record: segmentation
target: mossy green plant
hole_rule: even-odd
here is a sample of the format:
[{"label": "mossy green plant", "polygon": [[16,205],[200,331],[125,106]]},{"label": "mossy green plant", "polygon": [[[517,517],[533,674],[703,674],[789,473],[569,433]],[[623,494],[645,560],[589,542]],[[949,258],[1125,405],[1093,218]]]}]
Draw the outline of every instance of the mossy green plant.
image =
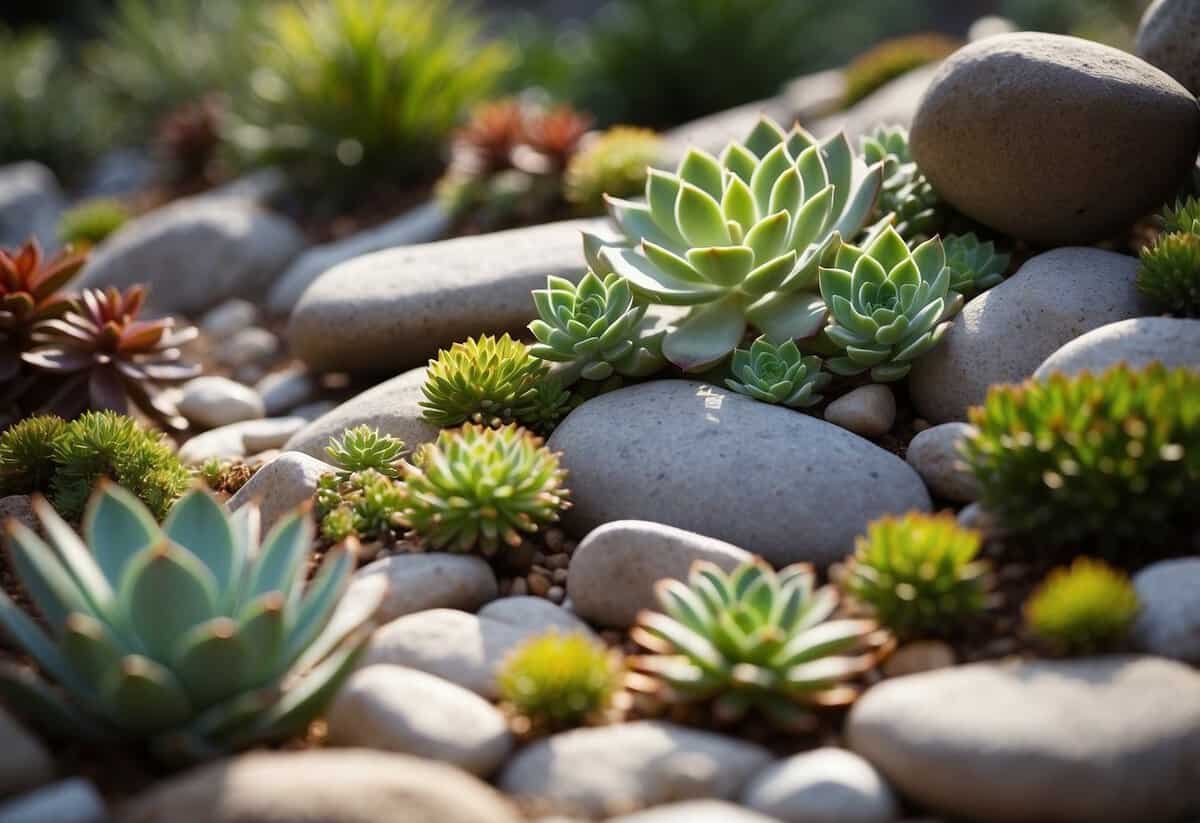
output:
[{"label": "mossy green plant", "polygon": [[119,200],[108,198],[97,198],[80,204],[66,211],[59,221],[59,237],[66,245],[86,248],[97,245],[105,240],[128,222],[132,216],[130,209]]},{"label": "mossy green plant", "polygon": [[26,418],[12,425],[0,435],[0,496],[4,496],[48,491],[57,468],[57,445],[63,437],[68,425],[63,419],[51,415]]},{"label": "mossy green plant", "polygon": [[1156,243],[1141,252],[1141,265],[1136,280],[1138,290],[1161,310],[1182,317],[1200,317],[1200,233],[1181,233],[1162,235]]},{"label": "mossy green plant", "polygon": [[1032,635],[1059,651],[1078,654],[1093,653],[1111,648],[1127,634],[1140,608],[1136,591],[1128,575],[1094,559],[1079,557],[1070,566],[1053,571],[1027,601],[1024,608],[1026,626]]},{"label": "mossy green plant", "polygon": [[616,126],[597,136],[572,158],[567,168],[564,180],[564,197],[582,215],[602,215],[605,209],[605,195],[621,198],[636,197],[644,188],[649,168],[658,162],[663,148],[662,138],[653,130],[626,126]]},{"label": "mossy green plant", "polygon": [[538,384],[546,378],[548,369],[544,362],[533,355],[528,345],[505,334],[501,337],[484,336],[453,344],[450,349],[440,351],[436,359],[429,362],[423,387],[422,416],[429,423],[445,428],[456,426],[468,421],[493,426],[521,421],[535,410]]},{"label": "mossy green plant", "polygon": [[581,634],[567,634],[551,631],[526,641],[509,654],[502,664],[497,676],[497,685],[504,705],[512,715],[517,730],[523,733],[557,731],[601,719],[621,687],[621,665],[619,655]]}]

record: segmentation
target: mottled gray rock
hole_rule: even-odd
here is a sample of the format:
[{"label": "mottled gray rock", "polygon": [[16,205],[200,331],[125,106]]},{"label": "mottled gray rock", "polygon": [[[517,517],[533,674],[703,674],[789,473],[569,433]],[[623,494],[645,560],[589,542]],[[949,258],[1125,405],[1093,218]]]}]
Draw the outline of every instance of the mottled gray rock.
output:
[{"label": "mottled gray rock", "polygon": [[888,83],[844,112],[824,118],[811,126],[814,133],[822,137],[832,136],[838,132],[845,132],[856,148],[859,139],[881,125],[899,125],[907,127],[912,123],[922,97],[938,69],[936,64],[915,69]]},{"label": "mottled gray rock", "polygon": [[974,42],[945,61],[931,82],[912,124],[912,151],[919,165],[942,197],[968,215],[998,231],[1043,246],[1086,244],[1118,232],[1174,195],[1194,163],[1200,144],[1200,111],[1193,96],[1167,74],[1122,51],[1083,39],[1037,33],[1014,33]]},{"label": "mottled gray rock", "polygon": [[11,495],[0,498],[0,527],[11,519],[16,521],[36,532],[40,531],[40,524],[32,508],[32,501],[30,495]]},{"label": "mottled gray rock", "polygon": [[257,327],[249,327],[239,331],[220,343],[214,350],[215,357],[221,363],[234,368],[267,361],[278,353],[281,347],[281,342],[275,334],[265,329]]},{"label": "mottled gray rock", "polygon": [[503,797],[483,782],[459,769],[409,756],[358,749],[252,753],[204,766],[157,784],[122,808],[117,816],[119,823],[301,823],[398,823],[517,823],[522,819]]},{"label": "mottled gray rock", "polygon": [[243,457],[282,446],[308,423],[302,416],[295,415],[289,417],[247,421],[220,427],[193,437],[183,444],[179,451],[180,458],[185,464],[198,465],[211,458],[230,459]]},{"label": "mottled gray rock", "polygon": [[63,195],[53,172],[39,163],[31,161],[0,167],[0,246],[18,246],[34,236],[45,251],[57,250],[62,245],[58,235],[58,224],[65,206]]},{"label": "mottled gray rock", "polygon": [[227,338],[255,324],[258,319],[258,310],[254,303],[240,298],[234,298],[223,302],[204,313],[199,322],[200,329],[207,335],[218,340]]},{"label": "mottled gray rock", "polygon": [[425,376],[425,368],[411,370],[378,385],[354,397],[311,423],[291,438],[286,447],[290,450],[300,451],[316,456],[323,456],[331,437],[340,437],[346,429],[365,424],[403,440],[410,450],[436,439],[439,429],[421,419],[420,401],[424,398],[421,389]]},{"label": "mottled gray rock", "polygon": [[205,428],[214,428],[244,421],[260,419],[265,415],[264,403],[256,391],[235,381],[219,376],[202,376],[192,379],[182,387],[182,394],[178,403],[180,413],[192,423]]},{"label": "mottled gray rock", "polygon": [[898,805],[888,785],[869,763],[854,753],[839,748],[825,747],[793,756],[773,764],[755,778],[743,793],[742,802],[751,808],[789,823],[892,823],[898,816]]},{"label": "mottled gray rock", "polygon": [[635,519],[659,522],[720,539],[760,555],[778,565],[804,560],[824,566],[845,556],[869,521],[883,514],[929,509],[930,499],[918,475],[900,458],[849,432],[818,419],[694,381],[664,380],[618,390],[584,403],[564,420],[549,441],[552,449],[562,452],[575,505],[564,522],[579,535],[609,521]]},{"label": "mottled gray rock", "polygon": [[1034,377],[1043,378],[1055,372],[1074,374],[1084,371],[1101,372],[1122,361],[1136,368],[1157,361],[1170,368],[1187,367],[1200,370],[1200,320],[1162,317],[1143,317],[1110,324],[1089,332],[1068,343],[1049,356],[1035,372]]},{"label": "mottled gray rock", "polygon": [[440,350],[470,336],[505,333],[521,334],[537,313],[529,292],[545,286],[546,276],[579,277],[585,269],[579,230],[606,232],[606,222],[583,219],[382,251],[351,260],[324,273],[306,290],[291,316],[289,335],[294,352],[316,370],[331,369],[370,372],[394,372],[423,365]]},{"label": "mottled gray rock", "polygon": [[624,812],[677,800],[706,798],[733,799],[749,779],[770,762],[770,754],[759,746],[714,733],[683,728],[666,723],[645,721],[605,727],[577,729],[534,743],[513,757],[498,777],[499,787],[508,794],[547,800],[566,811],[596,816]]},{"label": "mottled gray rock", "polygon": [[573,553],[568,570],[567,590],[576,614],[595,624],[625,629],[633,624],[640,610],[659,607],[653,591],[655,582],[663,578],[685,579],[693,563],[699,560],[712,562],[728,571],[753,557],[750,553],[728,543],[680,529],[649,521],[625,520],[603,524],[587,534]]},{"label": "mottled gray rock", "polygon": [[910,396],[919,414],[934,423],[966,419],[967,408],[981,403],[992,384],[1020,382],[1032,376],[1044,359],[1074,338],[1103,325],[1148,313],[1135,285],[1138,261],[1132,257],[1092,248],[1063,248],[1032,258],[1013,276],[967,304],[941,343],[915,363],[909,379]]},{"label": "mottled gray rock", "polygon": [[977,481],[959,455],[959,445],[977,431],[973,426],[960,422],[952,422],[935,426],[918,433],[909,444],[906,454],[906,460],[921,476],[934,496],[951,501],[967,503],[976,500],[980,494]]},{"label": "mottled gray rock", "polygon": [[509,596],[494,600],[481,608],[477,615],[482,619],[510,626],[532,635],[552,631],[568,634],[582,634],[594,639],[594,634],[587,624],[570,612],[541,597],[529,596]]},{"label": "mottled gray rock", "polygon": [[109,817],[103,800],[91,782],[81,778],[72,778],[45,787],[12,800],[0,806],[0,823],[108,823]]},{"label": "mottled gray rock", "polygon": [[1200,5],[1193,0],[1155,0],[1144,13],[1137,34],[1136,52],[1139,56],[1169,74],[1195,95],[1200,96]]},{"label": "mottled gray rock", "polygon": [[305,454],[294,452],[285,452],[262,467],[228,502],[230,510],[235,511],[251,501],[258,502],[264,531],[281,517],[301,505],[311,502],[315,494],[319,478],[324,474],[335,471],[334,467]]},{"label": "mottled gray rock", "polygon": [[255,389],[262,398],[266,413],[272,416],[289,412],[306,403],[318,394],[319,387],[310,373],[300,364],[288,369],[267,375],[255,385]]},{"label": "mottled gray rock", "polygon": [[340,690],[327,715],[329,743],[335,746],[347,746],[402,753],[448,763],[485,778],[498,768],[512,748],[513,739],[504,716],[492,704],[470,691],[430,674],[397,666],[375,665],[356,671]]},{"label": "mottled gray rock", "polygon": [[1188,557],[1154,563],[1138,573],[1133,580],[1141,606],[1132,637],[1140,649],[1146,652],[1195,664],[1200,664],[1200,589],[1200,557]]},{"label": "mottled gray rock", "polygon": [[280,277],[270,291],[267,302],[268,310],[276,314],[286,314],[291,311],[307,288],[321,275],[340,264],[361,256],[391,248],[431,242],[445,236],[451,220],[436,203],[429,203],[418,207],[382,225],[339,241],[311,248],[299,256]]},{"label": "mottled gray rock", "polygon": [[972,820],[1056,823],[1071,821],[1192,820],[1200,813],[1200,785],[1195,778],[1200,749],[1200,673],[1184,665],[1158,658],[1109,657],[1067,661],[1036,661],[1011,664],[975,664],[889,680],[868,690],[850,713],[846,734],[850,747],[877,767],[896,789],[931,810]]},{"label": "mottled gray rock", "polygon": [[828,422],[867,438],[877,438],[887,433],[893,426],[896,416],[896,400],[888,385],[876,384],[859,387],[832,401],[826,408],[824,417]]},{"label": "mottled gray rock", "polygon": [[125,288],[139,282],[148,284],[147,304],[160,312],[198,313],[233,297],[253,298],[262,294],[282,269],[302,248],[305,240],[289,221],[242,200],[196,197],[175,202],[128,223],[121,232],[97,250],[82,273],[79,285],[89,287],[117,286]]},{"label": "mottled gray rock", "polygon": [[768,817],[750,810],[727,802],[716,800],[697,800],[660,806],[644,811],[608,819],[610,823],[780,823],[777,819]]},{"label": "mottled gray rock", "polygon": [[440,553],[424,554],[397,554],[367,565],[356,573],[351,588],[366,578],[381,576],[388,581],[387,595],[376,618],[381,622],[387,622],[409,614],[439,608],[475,611],[498,596],[498,583],[490,566],[481,557]]},{"label": "mottled gray rock", "polygon": [[50,754],[42,743],[0,707],[0,752],[4,753],[0,760],[0,797],[30,790],[49,782],[54,775],[54,764]]}]

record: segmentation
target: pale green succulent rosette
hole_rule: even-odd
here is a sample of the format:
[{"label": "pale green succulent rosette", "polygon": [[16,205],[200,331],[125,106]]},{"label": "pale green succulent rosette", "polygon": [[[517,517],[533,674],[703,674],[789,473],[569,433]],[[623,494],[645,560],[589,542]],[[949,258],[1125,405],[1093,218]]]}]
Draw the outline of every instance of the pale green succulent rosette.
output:
[{"label": "pale green succulent rosette", "polygon": [[52,688],[25,670],[9,665],[0,670],[0,693],[39,728],[64,737],[145,742],[157,755],[174,760],[200,759],[304,731],[349,675],[369,636],[370,622],[383,594],[382,588],[338,607],[356,562],[345,546],[330,551],[307,589],[304,583],[314,530],[309,518],[299,511],[282,518],[260,546],[258,508],[246,505],[230,518],[216,499],[199,490],[187,494],[171,510],[161,529],[136,497],[105,482],[91,500],[83,522],[84,541],[39,497],[34,505],[50,544],[19,523],[8,525],[11,565],[45,622],[38,624],[0,591],[0,627],[60,688]]},{"label": "pale green succulent rosette", "polygon": [[664,330],[651,333],[645,327],[646,306],[636,305],[631,287],[624,278],[611,273],[601,278],[589,270],[577,286],[563,278],[549,276],[546,289],[533,291],[533,298],[540,317],[528,326],[538,342],[529,349],[533,355],[545,361],[565,364],[554,373],[568,387],[581,378],[594,381],[607,380],[615,374],[633,378],[647,377],[661,369],[665,363],[661,349]]},{"label": "pale green succulent rosette", "polygon": [[852,376],[868,371],[875,382],[892,382],[906,377],[916,359],[934,347],[948,331],[951,318],[961,309],[963,298],[949,289],[951,276],[940,239],[935,238],[910,251],[901,236],[889,226],[865,248],[844,245],[838,252],[834,266],[820,269],[820,290],[832,315],[824,334],[843,354],[826,360],[826,367],[837,375]]},{"label": "pale green succulent rosette", "polygon": [[998,253],[993,242],[982,243],[973,232],[962,235],[950,235],[942,239],[947,265],[951,271],[950,289],[966,298],[972,297],[1001,283],[1011,260],[1011,255]]},{"label": "pale green succulent rosette", "polygon": [[733,378],[726,380],[727,388],[766,403],[779,404],[794,408],[803,408],[818,404],[823,398],[818,392],[832,380],[832,376],[822,370],[822,360],[814,355],[804,356],[793,340],[777,346],[760,336],[748,350],[738,348],[734,353],[731,366]]},{"label": "pale green succulent rosette", "polygon": [[789,133],[764,118],[743,144],[729,144],[719,159],[693,148],[673,174],[651,169],[647,183],[645,203],[608,198],[610,212],[632,248],[604,248],[608,268],[627,279],[638,298],[649,303],[692,307],[686,318],[663,338],[664,357],[686,371],[701,371],[731,354],[751,325],[777,343],[816,335],[825,323],[826,308],[815,288],[820,264],[831,262],[843,238],[857,238],[872,213],[882,182],[882,163],[869,168],[855,156],[844,134],[821,143],[797,126]]}]

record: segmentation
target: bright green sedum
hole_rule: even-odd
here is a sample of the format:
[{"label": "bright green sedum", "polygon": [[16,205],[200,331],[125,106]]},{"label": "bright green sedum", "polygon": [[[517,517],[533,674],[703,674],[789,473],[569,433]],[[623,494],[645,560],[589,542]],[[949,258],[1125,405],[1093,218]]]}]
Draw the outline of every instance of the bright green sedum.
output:
[{"label": "bright green sedum", "polygon": [[610,211],[632,248],[608,248],[602,252],[612,270],[628,279],[639,299],[652,303],[692,307],[686,318],[663,339],[665,358],[687,371],[701,371],[730,355],[752,325],[774,342],[809,337],[821,331],[827,311],[815,286],[820,265],[830,262],[843,240],[857,237],[873,211],[882,181],[882,163],[868,168],[855,156],[844,134],[821,143],[797,126],[789,134],[764,117],[744,143],[731,143],[718,159],[696,149],[689,151],[674,174],[651,169],[644,203],[609,198]]},{"label": "bright green sedum", "polygon": [[788,729],[804,725],[810,707],[849,705],[859,692],[849,681],[875,666],[878,648],[888,640],[872,620],[829,620],[838,605],[838,593],[831,585],[816,590],[814,570],[805,564],[790,566],[777,573],[759,559],[744,563],[728,575],[714,564],[702,560],[693,565],[687,584],[676,580],[660,580],[655,588],[662,612],[642,611],[632,637],[654,654],[633,659],[632,665],[643,677],[634,681],[636,687],[661,694],[665,700],[683,702],[710,701],[718,722],[735,722],[754,709]]},{"label": "bright green sedum", "polygon": [[1200,318],[1200,234],[1178,233],[1161,236],[1153,246],[1142,251],[1141,264],[1136,281],[1138,290],[1160,309],[1177,316]]},{"label": "bright green sedum", "polygon": [[0,625],[61,689],[64,695],[11,666],[0,675],[0,692],[49,730],[72,737],[145,741],[160,758],[199,759],[304,731],[349,674],[369,635],[368,622],[383,592],[352,602],[332,620],[355,564],[351,553],[341,547],[330,552],[306,591],[304,581],[313,533],[310,521],[299,511],[284,517],[259,546],[258,508],[248,505],[230,517],[215,498],[195,490],[176,503],[161,529],[137,499],[115,485],[103,484],[90,502],[83,526],[84,543],[40,497],[34,503],[50,545],[21,524],[8,524],[11,564],[45,622],[37,624],[4,594],[0,594]]},{"label": "bright green sedum", "polygon": [[534,412],[537,406],[537,385],[545,380],[548,370],[544,363],[532,354],[528,345],[505,334],[501,337],[485,336],[453,344],[450,349],[440,351],[437,358],[429,363],[423,388],[425,398],[420,404],[425,421],[443,428],[452,427],[468,421],[491,425],[500,425],[520,420]]},{"label": "bright green sedum", "polygon": [[998,253],[993,242],[981,242],[973,232],[963,235],[949,235],[942,238],[947,264],[951,272],[950,290],[968,299],[999,284],[1003,280],[1011,260],[1011,255]]},{"label": "bright green sedum", "polygon": [[962,308],[962,296],[949,290],[951,276],[941,241],[935,237],[910,251],[901,236],[889,226],[863,249],[845,244],[838,252],[832,267],[820,269],[820,289],[831,315],[825,334],[840,351],[840,355],[826,360],[826,367],[837,375],[856,375],[870,370],[872,379],[878,382],[896,381],[909,374],[913,361],[933,348],[950,328],[950,319]]},{"label": "bright green sedum", "polygon": [[1112,647],[1126,635],[1138,613],[1140,606],[1135,588],[1127,575],[1096,560],[1080,556],[1068,567],[1053,571],[1027,601],[1024,608],[1026,624],[1032,634],[1061,651],[1083,654],[1093,653]]},{"label": "bright green sedum", "polygon": [[759,337],[748,350],[735,349],[731,365],[732,378],[725,381],[728,388],[763,402],[798,408],[808,407],[818,403],[824,398],[818,392],[832,380],[832,376],[822,370],[822,360],[816,356],[804,356],[792,340],[776,347],[764,337]]},{"label": "bright green sedum", "polygon": [[602,715],[620,689],[621,675],[619,656],[582,634],[562,634],[553,630],[520,644],[504,661],[497,675],[497,684],[501,698],[521,723],[531,730],[549,731],[574,727]]},{"label": "bright green sedum", "polygon": [[61,217],[58,229],[60,238],[66,245],[86,247],[98,245],[125,225],[132,217],[130,210],[120,200],[105,198],[97,198],[82,203],[66,211]]},{"label": "bright green sedum", "polygon": [[378,429],[364,424],[345,430],[341,438],[332,437],[326,451],[334,465],[345,472],[357,472],[367,470],[372,470],[389,477],[399,477],[399,469],[397,465],[405,451],[405,445],[403,441],[390,435],[381,434]]}]

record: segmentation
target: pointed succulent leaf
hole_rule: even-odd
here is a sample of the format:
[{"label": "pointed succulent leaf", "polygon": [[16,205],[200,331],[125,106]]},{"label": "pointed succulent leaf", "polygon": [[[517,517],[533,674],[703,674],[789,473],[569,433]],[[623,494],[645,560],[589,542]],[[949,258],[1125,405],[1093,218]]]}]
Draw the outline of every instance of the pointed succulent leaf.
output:
[{"label": "pointed succulent leaf", "polygon": [[675,217],[681,233],[691,247],[721,246],[729,243],[731,238],[718,202],[711,196],[696,186],[683,182],[676,203]]},{"label": "pointed succulent leaf", "polygon": [[663,341],[663,354],[670,361],[685,371],[700,371],[721,360],[732,352],[745,334],[746,322],[737,298],[729,298],[724,301],[695,308],[681,324],[667,334]]},{"label": "pointed succulent leaf", "polygon": [[261,554],[256,563],[254,575],[245,595],[248,600],[270,592],[277,591],[283,593],[291,602],[297,595],[305,560],[315,534],[311,520],[302,511],[295,511],[281,519],[272,529],[263,543]]},{"label": "pointed succulent leaf", "polygon": [[723,192],[723,170],[716,158],[696,148],[690,148],[678,168],[678,176],[683,180],[701,189],[717,201],[721,199]]},{"label": "pointed succulent leaf", "polygon": [[237,623],[227,617],[218,617],[196,626],[180,637],[172,655],[172,669],[195,708],[205,707],[227,697],[245,683],[256,662],[252,655],[256,650],[247,646],[239,633]]},{"label": "pointed succulent leaf", "polygon": [[169,661],[179,638],[215,614],[219,593],[214,576],[195,556],[165,540],[161,543],[145,550],[128,564],[120,592],[124,609],[130,624],[150,654],[157,659]]},{"label": "pointed succulent leaf", "polygon": [[25,590],[42,616],[56,633],[60,632],[69,614],[73,612],[88,613],[92,605],[51,549],[27,527],[14,520],[7,525],[10,561]]},{"label": "pointed succulent leaf", "polygon": [[231,524],[221,505],[208,493],[198,488],[186,495],[174,505],[163,525],[163,531],[173,542],[189,551],[206,566],[216,579],[218,591],[224,595],[230,588],[240,570],[237,566],[236,542]]},{"label": "pointed succulent leaf", "polygon": [[162,534],[149,511],[136,497],[112,483],[102,481],[89,502],[83,521],[83,534],[106,578],[114,589],[119,586],[128,563],[136,556],[162,540]]},{"label": "pointed succulent leaf", "polygon": [[137,655],[131,655],[124,658],[101,682],[101,697],[110,708],[111,715],[125,731],[135,733],[153,733],[182,723],[194,712],[180,684],[168,669],[151,659]]},{"label": "pointed succulent leaf", "polygon": [[32,502],[32,507],[40,522],[43,530],[67,571],[72,577],[89,604],[93,613],[102,614],[109,612],[115,596],[114,590],[90,551],[80,538],[43,497],[35,495]]}]

